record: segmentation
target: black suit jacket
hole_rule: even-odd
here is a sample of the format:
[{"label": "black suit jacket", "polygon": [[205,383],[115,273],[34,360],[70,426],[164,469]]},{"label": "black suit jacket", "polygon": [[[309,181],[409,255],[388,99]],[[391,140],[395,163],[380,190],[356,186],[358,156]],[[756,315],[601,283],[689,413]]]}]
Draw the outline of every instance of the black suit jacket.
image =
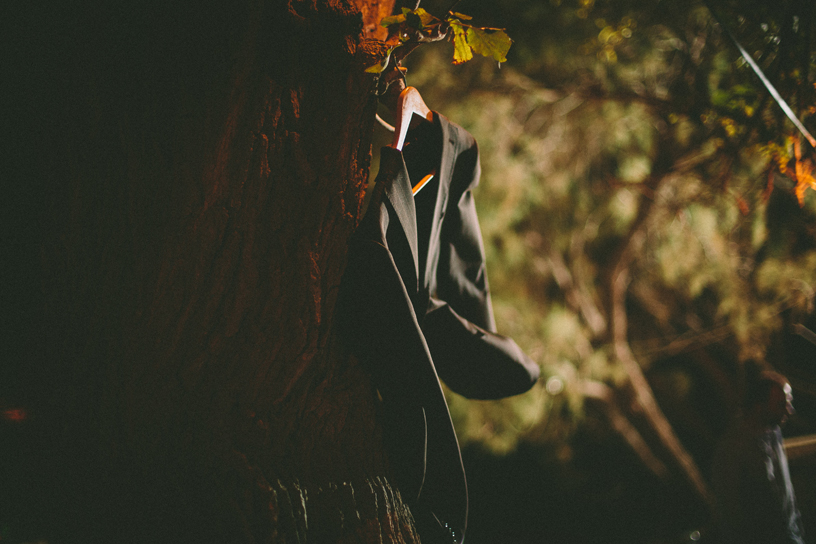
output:
[{"label": "black suit jacket", "polygon": [[[427,523],[458,542],[463,538],[467,520],[467,488],[460,453],[439,378],[454,391],[470,398],[493,399],[526,392],[537,381],[539,369],[511,339],[496,334],[486,275],[484,250],[471,190],[478,184],[480,171],[477,144],[469,133],[437,113],[432,121],[411,132],[403,153],[388,147],[382,149],[380,169],[368,211],[352,239],[341,290],[339,319],[352,352],[366,365],[382,398],[389,455],[403,497],[411,503],[421,532]],[[434,170],[434,179],[414,197],[411,189],[422,176]]]}]

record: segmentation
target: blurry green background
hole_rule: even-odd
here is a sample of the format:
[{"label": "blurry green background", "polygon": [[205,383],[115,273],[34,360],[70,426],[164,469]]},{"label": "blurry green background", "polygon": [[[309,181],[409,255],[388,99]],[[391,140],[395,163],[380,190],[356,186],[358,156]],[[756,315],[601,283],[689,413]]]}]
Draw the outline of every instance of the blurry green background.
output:
[{"label": "blurry green background", "polygon": [[[450,392],[449,403],[463,451],[471,497],[468,542],[635,543],[713,542],[706,498],[710,457],[716,440],[736,414],[745,380],[768,364],[790,378],[798,411],[782,431],[787,438],[816,434],[816,346],[805,337],[816,328],[816,191],[804,191],[814,153],[803,140],[796,158],[797,133],[703,3],[683,1],[525,0],[462,0],[454,9],[472,16],[476,25],[505,28],[515,42],[502,68],[483,58],[453,67],[451,43],[423,45],[407,59],[408,84],[418,88],[429,107],[469,130],[479,142],[483,175],[476,196],[499,332],[510,336],[542,366],[542,378],[530,393],[497,402],[469,401]],[[816,64],[816,7],[812,0],[773,2],[711,2],[711,7],[762,67],[803,122],[812,126]],[[791,449],[791,470],[807,532],[816,537],[816,452]],[[420,6],[436,16],[445,15],[452,2],[423,0]],[[376,175],[378,148],[391,140],[384,128],[377,134],[372,175]]]}]

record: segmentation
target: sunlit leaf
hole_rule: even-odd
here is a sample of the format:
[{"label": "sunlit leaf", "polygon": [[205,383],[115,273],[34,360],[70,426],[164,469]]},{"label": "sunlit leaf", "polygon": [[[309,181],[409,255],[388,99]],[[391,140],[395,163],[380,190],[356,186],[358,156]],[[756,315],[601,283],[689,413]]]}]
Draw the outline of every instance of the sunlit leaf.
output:
[{"label": "sunlit leaf", "polygon": [[461,64],[470,60],[473,58],[473,52],[468,42],[465,29],[460,24],[450,24],[454,32],[454,55],[453,64]]},{"label": "sunlit leaf", "polygon": [[378,74],[382,73],[385,70],[389,63],[390,57],[395,47],[390,47],[388,51],[384,58],[378,63],[367,68],[365,72],[369,73]]},{"label": "sunlit leaf", "polygon": [[451,16],[461,20],[470,20],[473,18],[470,16],[457,12],[451,12]]},{"label": "sunlit leaf", "polygon": [[803,161],[796,160],[796,178],[797,184],[795,190],[796,195],[799,202],[800,206],[804,206],[805,198],[805,193],[807,189],[816,190],[816,179],[812,176],[813,168],[811,161],[807,159]]},{"label": "sunlit leaf", "polygon": [[414,15],[418,16],[424,26],[426,26],[433,23],[436,19],[435,17],[422,8],[419,8],[414,11]]},{"label": "sunlit leaf", "polygon": [[795,167],[795,174],[797,184],[795,188],[795,192],[800,205],[804,207],[805,193],[808,188],[816,191],[816,180],[813,176],[813,163],[808,159],[802,160],[800,141],[798,137],[794,137]]},{"label": "sunlit leaf", "polygon": [[495,60],[499,62],[506,62],[506,55],[512,45],[512,41],[509,37],[503,30],[491,29],[483,29],[471,27],[467,29],[467,42],[474,52]]},{"label": "sunlit leaf", "polygon": [[388,27],[395,24],[400,24],[406,21],[406,14],[401,14],[399,15],[390,16],[382,19],[380,25],[383,27]]}]

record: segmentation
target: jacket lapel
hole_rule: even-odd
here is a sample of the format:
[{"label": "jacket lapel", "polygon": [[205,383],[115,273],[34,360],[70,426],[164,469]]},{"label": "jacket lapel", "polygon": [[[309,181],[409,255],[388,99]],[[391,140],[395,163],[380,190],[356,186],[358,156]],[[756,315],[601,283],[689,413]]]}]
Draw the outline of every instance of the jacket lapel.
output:
[{"label": "jacket lapel", "polygon": [[[397,218],[402,231],[410,248],[413,265],[413,279],[418,280],[418,259],[416,213],[412,192],[411,182],[401,152],[389,148],[383,148],[383,153],[393,153],[398,156],[394,158],[397,165],[394,177],[389,184],[385,179],[384,196],[390,204]],[[413,289],[416,290],[416,283]]]}]

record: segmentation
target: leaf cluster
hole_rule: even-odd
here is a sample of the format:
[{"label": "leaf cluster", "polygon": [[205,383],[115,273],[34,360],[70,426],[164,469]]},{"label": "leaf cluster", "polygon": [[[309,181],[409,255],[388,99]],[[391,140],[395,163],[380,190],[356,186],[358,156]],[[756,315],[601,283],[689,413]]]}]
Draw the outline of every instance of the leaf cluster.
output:
[{"label": "leaf cluster", "polygon": [[[750,0],[738,3],[723,0],[707,2],[707,6],[717,15],[724,30],[743,46],[752,60],[757,64],[799,121],[807,126],[816,110],[814,106],[816,75],[816,11],[811,3],[798,0],[785,0],[771,7],[765,3]],[[816,188],[812,175],[813,149],[806,144],[799,145],[804,136],[784,114],[784,104],[772,97],[749,67],[746,58],[736,55],[736,60],[713,91],[710,111],[711,115],[726,131],[728,137],[761,148],[769,160],[768,171],[784,175],[795,183],[794,192],[801,206],[805,204],[806,190]]]},{"label": "leaf cluster", "polygon": [[477,54],[492,59],[500,64],[507,61],[506,56],[512,44],[511,40],[504,29],[475,26],[469,22],[473,17],[460,13],[451,11],[442,19],[437,18],[422,8],[414,9],[402,8],[402,13],[384,18],[380,25],[389,29],[389,48],[386,55],[381,62],[366,69],[366,72],[378,74],[384,72],[391,62],[392,55],[402,47],[406,54],[419,44],[446,40],[454,43],[453,64],[462,64],[472,59]]}]

